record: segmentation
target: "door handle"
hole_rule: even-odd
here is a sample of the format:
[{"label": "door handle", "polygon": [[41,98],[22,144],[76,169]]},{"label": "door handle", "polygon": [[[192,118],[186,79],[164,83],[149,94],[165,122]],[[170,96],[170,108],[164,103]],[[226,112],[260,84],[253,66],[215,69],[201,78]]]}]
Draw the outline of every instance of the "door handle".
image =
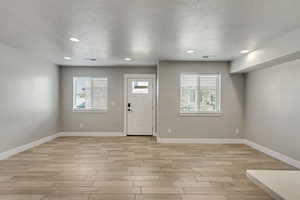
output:
[{"label": "door handle", "polygon": [[131,103],[128,103],[127,108],[128,112],[131,112],[132,111],[131,107]]}]

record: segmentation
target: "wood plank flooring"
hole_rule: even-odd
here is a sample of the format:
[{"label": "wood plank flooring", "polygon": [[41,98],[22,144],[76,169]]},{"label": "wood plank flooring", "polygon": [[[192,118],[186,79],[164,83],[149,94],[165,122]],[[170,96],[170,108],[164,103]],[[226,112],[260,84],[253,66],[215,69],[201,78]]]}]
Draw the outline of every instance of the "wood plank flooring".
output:
[{"label": "wood plank flooring", "polygon": [[233,144],[218,145],[214,144],[156,144],[153,137],[61,137],[52,141],[21,153],[8,159],[0,161],[0,200],[268,200],[272,199],[267,194],[246,178],[246,169],[294,169],[294,168],[257,151],[245,145]]}]

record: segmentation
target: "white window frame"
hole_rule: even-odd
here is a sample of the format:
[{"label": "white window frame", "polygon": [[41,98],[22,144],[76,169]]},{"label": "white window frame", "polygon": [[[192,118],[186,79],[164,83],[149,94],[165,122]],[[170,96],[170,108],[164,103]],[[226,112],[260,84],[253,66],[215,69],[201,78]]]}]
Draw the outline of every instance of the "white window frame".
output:
[{"label": "white window frame", "polygon": [[[104,76],[97,77],[93,76],[73,76],[73,94],[72,92],[73,97],[72,108],[73,112],[107,112],[108,108],[108,78]],[[76,92],[75,84],[76,80],[76,78],[88,78],[92,80],[92,79],[101,78],[105,78],[107,81],[106,99],[106,109],[86,108],[74,108],[74,104],[76,101],[76,95],[74,95]],[[91,97],[93,97],[93,89],[91,89]],[[91,81],[91,88],[93,88],[93,81]],[[93,100],[93,98],[91,98],[91,103]]]},{"label": "white window frame", "polygon": [[[223,114],[221,111],[222,97],[221,93],[222,89],[222,77],[220,73],[181,73],[179,79],[180,79],[179,82],[180,83],[179,88],[179,115],[182,116],[206,116],[211,117],[216,116],[222,116]],[[216,91],[217,97],[217,104],[218,108],[217,111],[201,112],[202,111],[196,112],[187,112],[181,111],[181,94],[182,96],[181,86],[182,76],[184,76],[185,75],[189,75],[210,76],[208,75],[218,76],[217,83],[217,93]]]}]

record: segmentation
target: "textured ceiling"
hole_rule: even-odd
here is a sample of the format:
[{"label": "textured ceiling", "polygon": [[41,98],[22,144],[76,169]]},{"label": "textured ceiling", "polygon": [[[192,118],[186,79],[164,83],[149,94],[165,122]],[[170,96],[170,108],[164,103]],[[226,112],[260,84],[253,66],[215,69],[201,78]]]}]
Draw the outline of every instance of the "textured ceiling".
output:
[{"label": "textured ceiling", "polygon": [[[57,64],[66,65],[85,65],[89,66],[98,65],[151,65],[156,64],[158,60],[206,60],[202,56],[213,55],[217,56],[207,60],[231,60],[239,56],[242,49],[255,49],[264,43],[300,26],[300,0],[294,0],[1,0],[0,9],[0,42],[27,51],[37,57],[41,57]],[[71,36],[77,37],[81,40],[78,44],[68,41]],[[196,54],[188,54],[184,52],[188,49],[196,49]],[[69,56],[73,59],[69,61],[64,60],[63,56]],[[133,61],[124,61],[124,57],[132,57]],[[94,62],[86,60],[88,58],[97,58]]]}]

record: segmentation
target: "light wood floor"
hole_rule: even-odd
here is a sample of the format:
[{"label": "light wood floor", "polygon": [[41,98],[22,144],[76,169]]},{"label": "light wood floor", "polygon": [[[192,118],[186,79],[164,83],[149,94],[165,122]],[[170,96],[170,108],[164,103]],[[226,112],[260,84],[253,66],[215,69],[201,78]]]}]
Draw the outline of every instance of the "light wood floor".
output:
[{"label": "light wood floor", "polygon": [[199,144],[195,145],[187,144],[156,144],[153,137],[61,137],[0,162],[0,200],[7,200],[142,200],[271,200],[269,196],[246,178],[246,169],[293,169],[293,168],[244,145],[207,145]]}]

